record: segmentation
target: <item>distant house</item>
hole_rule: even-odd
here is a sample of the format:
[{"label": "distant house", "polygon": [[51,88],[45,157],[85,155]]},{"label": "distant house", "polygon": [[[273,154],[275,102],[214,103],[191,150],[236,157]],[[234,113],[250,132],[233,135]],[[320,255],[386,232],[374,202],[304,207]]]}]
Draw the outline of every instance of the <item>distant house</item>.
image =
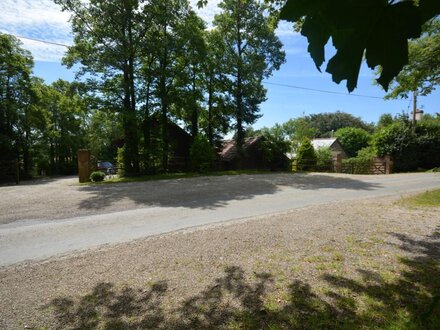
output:
[{"label": "distant house", "polygon": [[219,155],[221,169],[227,170],[244,169],[256,169],[279,170],[287,170],[290,161],[282,151],[276,152],[272,155],[272,159],[268,159],[268,156],[264,149],[264,143],[267,141],[265,137],[261,136],[246,138],[243,145],[243,157],[240,163],[238,152],[235,140],[227,140],[223,141]]},{"label": "distant house", "polygon": [[[168,166],[167,170],[172,171],[186,171],[190,170],[190,148],[192,143],[192,139],[191,135],[178,125],[168,119],[167,126],[167,137],[169,145],[169,153]],[[148,126],[150,137],[150,150],[157,155],[155,157],[161,157],[162,143],[162,126],[161,119],[157,114],[148,121]],[[158,160],[160,163],[161,159]]]},{"label": "distant house", "polygon": [[339,154],[341,154],[342,158],[347,158],[347,155],[342,145],[337,138],[320,138],[316,139],[312,139],[311,143],[316,151],[317,150],[321,148],[326,148],[330,149],[331,152],[333,157],[335,157]]}]

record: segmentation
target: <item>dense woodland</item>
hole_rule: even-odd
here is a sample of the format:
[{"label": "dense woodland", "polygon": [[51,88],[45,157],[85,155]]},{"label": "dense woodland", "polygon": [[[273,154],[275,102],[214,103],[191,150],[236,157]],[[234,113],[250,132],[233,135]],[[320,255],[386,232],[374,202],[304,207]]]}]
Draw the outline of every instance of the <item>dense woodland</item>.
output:
[{"label": "dense woodland", "polygon": [[[329,136],[346,127],[361,129],[368,134],[385,132],[379,122],[378,128],[346,113],[325,113],[298,118],[272,128],[253,132],[251,126],[260,116],[260,104],[266,100],[266,90],[261,83],[284,63],[285,55],[280,41],[275,34],[278,20],[276,13],[260,0],[225,0],[219,5],[221,10],[210,27],[200,18],[186,0],[129,0],[125,1],[93,0],[86,3],[68,0],[54,0],[66,11],[72,14],[73,46],[69,47],[62,62],[69,68],[78,69],[76,82],[59,80],[49,85],[32,74],[33,62],[31,54],[22,48],[20,41],[12,36],[0,33],[0,162],[18,160],[22,178],[42,174],[71,174],[76,172],[76,151],[81,148],[91,149],[95,159],[114,161],[118,157],[127,176],[167,171],[172,151],[169,131],[170,123],[179,124],[205,151],[208,143],[213,150],[224,135],[233,131],[239,155],[246,136],[252,133],[265,134],[272,143],[268,148],[298,148],[304,138]],[[432,54],[438,51],[438,19],[426,25],[424,37],[410,45],[410,64],[394,82],[390,97],[408,97],[408,91],[420,90],[426,96],[438,83],[438,67]],[[390,118],[394,131],[402,132],[406,145],[412,145],[414,134],[437,144],[439,119],[431,116],[421,128],[414,128],[409,120]],[[375,154],[391,154],[399,159],[398,151],[405,146],[382,148],[375,144]],[[387,139],[386,133],[381,133],[383,142]],[[354,158],[359,149],[350,153]]]},{"label": "dense woodland", "polygon": [[211,29],[199,18],[186,0],[116,1],[91,1],[87,4],[77,1],[58,0],[61,7],[72,14],[72,27],[75,38],[73,46],[69,48],[63,61],[69,67],[76,65],[80,68],[78,84],[59,81],[49,86],[32,75],[32,56],[22,49],[18,40],[8,35],[1,35],[1,57],[2,159],[20,159],[25,175],[32,175],[34,169],[44,169],[49,173],[73,173],[75,169],[75,153],[78,148],[90,148],[98,159],[115,159],[117,147],[123,147],[125,175],[135,175],[151,171],[166,171],[171,151],[167,128],[170,121],[181,124],[194,138],[201,133],[214,145],[214,141],[231,130],[236,130],[238,147],[242,145],[245,127],[254,123],[259,116],[260,105],[267,96],[261,81],[270,76],[273,71],[279,69],[285,58],[281,43],[274,33],[276,22],[268,13],[267,6],[257,1],[241,1],[225,0],[220,5],[222,12],[216,16]]}]

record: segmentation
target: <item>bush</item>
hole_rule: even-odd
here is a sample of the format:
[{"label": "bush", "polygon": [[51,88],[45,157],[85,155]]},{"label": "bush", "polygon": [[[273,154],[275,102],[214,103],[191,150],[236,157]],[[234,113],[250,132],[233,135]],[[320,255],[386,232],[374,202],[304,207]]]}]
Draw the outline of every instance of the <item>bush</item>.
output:
[{"label": "bush", "polygon": [[319,167],[326,166],[331,162],[332,162],[333,157],[330,148],[327,148],[324,147],[320,148],[315,151],[317,159],[317,166]]},{"label": "bush", "polygon": [[370,160],[375,158],[376,156],[377,158],[377,153],[376,149],[372,146],[368,146],[358,151],[357,157],[355,158],[359,159]]},{"label": "bush", "polygon": [[297,169],[300,170],[309,171],[314,169],[316,165],[317,161],[317,156],[313,146],[310,140],[309,139],[305,139],[302,143],[298,150],[297,155]]},{"label": "bush", "polygon": [[211,167],[212,163],[214,159],[214,151],[207,138],[200,134],[195,137],[194,141],[191,146],[190,151],[190,157],[192,165],[192,170],[199,172],[207,172]]},{"label": "bush", "polygon": [[343,146],[346,152],[349,157],[355,157],[359,151],[363,148],[367,147],[371,139],[370,134],[366,131],[360,128],[350,127],[346,127],[336,131],[335,135],[339,140]]},{"label": "bush", "polygon": [[389,126],[382,129],[374,135],[374,146],[377,150],[378,156],[382,157],[388,155],[392,156],[394,163],[394,168],[397,172],[402,171],[409,171],[417,169],[419,165],[420,155],[421,149],[418,145],[417,141],[417,137],[410,126],[402,122],[396,122]]},{"label": "bush", "polygon": [[90,180],[93,182],[100,182],[104,180],[105,178],[105,173],[101,171],[93,171],[90,176]]}]

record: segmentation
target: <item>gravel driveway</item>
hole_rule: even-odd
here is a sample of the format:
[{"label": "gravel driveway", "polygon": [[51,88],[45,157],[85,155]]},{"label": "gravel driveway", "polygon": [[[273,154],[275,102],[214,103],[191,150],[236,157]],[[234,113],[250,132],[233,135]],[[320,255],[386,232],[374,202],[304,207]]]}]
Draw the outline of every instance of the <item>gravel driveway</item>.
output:
[{"label": "gravel driveway", "polygon": [[298,191],[305,195],[309,192],[328,190],[339,191],[351,191],[355,194],[378,191],[388,188],[390,193],[394,192],[393,187],[402,186],[399,193],[433,187],[440,187],[440,176],[432,173],[372,176],[331,174],[299,174],[280,173],[276,174],[240,175],[235,176],[201,177],[181,179],[100,185],[79,185],[76,177],[49,179],[21,184],[17,186],[0,186],[0,225],[20,220],[38,219],[51,220],[137,209],[157,206],[162,207],[182,207],[196,209],[214,209],[223,207],[232,201],[254,199],[259,196],[274,196],[286,189]]},{"label": "gravel driveway", "polygon": [[[396,199],[382,198],[351,203],[342,202],[304,208],[277,215],[263,217],[211,227],[158,236],[133,242],[86,252],[64,258],[0,268],[0,328],[11,329],[33,328],[64,329],[204,329],[270,328],[285,329],[300,328],[316,319],[322,323],[313,328],[332,328],[343,325],[354,328],[369,328],[386,327],[386,314],[412,313],[412,304],[425,310],[432,296],[440,291],[440,247],[440,210],[412,210],[403,208]],[[372,302],[374,311],[371,321],[366,319],[365,308]]]}]

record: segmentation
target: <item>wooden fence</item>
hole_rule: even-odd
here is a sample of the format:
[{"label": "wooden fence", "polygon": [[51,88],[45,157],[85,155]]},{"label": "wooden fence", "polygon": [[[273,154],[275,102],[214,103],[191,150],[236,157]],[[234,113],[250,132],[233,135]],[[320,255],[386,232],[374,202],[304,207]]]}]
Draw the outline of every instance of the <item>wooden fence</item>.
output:
[{"label": "wooden fence", "polygon": [[371,161],[358,162],[354,161],[343,161],[339,156],[337,158],[327,162],[317,162],[313,160],[300,160],[294,159],[292,165],[292,172],[299,172],[303,171],[314,172],[340,173],[353,174],[388,174],[392,173],[392,167],[393,163],[389,157],[371,159]]}]

